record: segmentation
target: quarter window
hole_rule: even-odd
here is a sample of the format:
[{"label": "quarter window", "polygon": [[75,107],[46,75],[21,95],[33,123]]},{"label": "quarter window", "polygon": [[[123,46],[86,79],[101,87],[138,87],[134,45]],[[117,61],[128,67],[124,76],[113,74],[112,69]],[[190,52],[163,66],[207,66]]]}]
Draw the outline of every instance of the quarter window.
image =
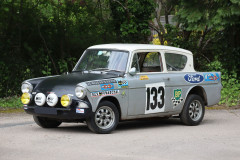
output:
[{"label": "quarter window", "polygon": [[169,71],[180,71],[184,69],[186,65],[187,59],[188,58],[184,55],[172,53],[165,53],[165,58],[168,72]]},{"label": "quarter window", "polygon": [[140,72],[139,65],[139,59],[138,54],[134,54],[132,62],[132,64],[131,68],[135,67],[136,68],[136,72]]}]

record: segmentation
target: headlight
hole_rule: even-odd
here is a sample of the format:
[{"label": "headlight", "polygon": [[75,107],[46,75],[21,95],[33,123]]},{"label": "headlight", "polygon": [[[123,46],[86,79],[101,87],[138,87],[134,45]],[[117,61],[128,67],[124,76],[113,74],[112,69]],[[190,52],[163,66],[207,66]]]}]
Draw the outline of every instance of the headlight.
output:
[{"label": "headlight", "polygon": [[71,105],[72,101],[71,97],[68,95],[63,95],[61,98],[61,104],[63,107],[67,107]]},{"label": "headlight", "polygon": [[32,83],[31,85],[29,82],[24,82],[21,87],[22,94],[23,93],[31,93],[33,89]]},{"label": "headlight", "polygon": [[77,86],[75,90],[75,93],[78,98],[83,99],[86,95],[86,89],[80,86]]},{"label": "headlight", "polygon": [[21,102],[25,105],[29,104],[31,100],[32,96],[30,93],[23,93],[21,97]]}]

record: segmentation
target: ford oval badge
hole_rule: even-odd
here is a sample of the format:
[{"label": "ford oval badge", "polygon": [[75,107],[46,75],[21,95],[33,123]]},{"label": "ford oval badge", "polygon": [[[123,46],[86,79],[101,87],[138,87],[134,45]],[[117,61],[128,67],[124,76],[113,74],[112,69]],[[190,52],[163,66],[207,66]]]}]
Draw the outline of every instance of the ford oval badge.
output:
[{"label": "ford oval badge", "polygon": [[184,77],[185,80],[190,83],[201,83],[204,79],[204,77],[202,75],[198,74],[186,74]]}]

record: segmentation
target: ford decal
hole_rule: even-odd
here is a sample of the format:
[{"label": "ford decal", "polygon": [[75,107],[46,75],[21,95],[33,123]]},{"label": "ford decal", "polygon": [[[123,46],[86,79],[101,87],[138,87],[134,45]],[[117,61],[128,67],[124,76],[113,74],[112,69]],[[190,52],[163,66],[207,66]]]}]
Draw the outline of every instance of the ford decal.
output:
[{"label": "ford decal", "polygon": [[204,77],[202,75],[198,74],[186,74],[184,77],[185,80],[190,83],[201,83],[204,79]]}]

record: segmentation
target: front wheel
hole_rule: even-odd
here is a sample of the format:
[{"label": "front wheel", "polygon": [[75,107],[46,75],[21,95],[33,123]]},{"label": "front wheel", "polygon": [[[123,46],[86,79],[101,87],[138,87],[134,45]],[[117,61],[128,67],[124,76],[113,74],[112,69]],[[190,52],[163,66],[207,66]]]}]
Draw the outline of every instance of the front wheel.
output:
[{"label": "front wheel", "polygon": [[35,116],[33,116],[33,118],[37,125],[38,124],[40,127],[45,128],[55,128],[59,126],[62,122],[52,119],[43,117]]},{"label": "front wheel", "polygon": [[192,94],[187,97],[187,98],[182,111],[180,115],[180,118],[183,123],[187,125],[191,125],[192,126],[200,124],[203,118],[205,113],[205,109],[203,101],[201,97],[197,95],[193,94]]},{"label": "front wheel", "polygon": [[104,101],[100,103],[95,113],[90,116],[91,117],[86,120],[87,125],[90,130],[94,132],[103,134],[107,134],[113,131],[116,127],[119,121],[119,114],[118,110],[115,105],[111,102],[107,101]]}]

